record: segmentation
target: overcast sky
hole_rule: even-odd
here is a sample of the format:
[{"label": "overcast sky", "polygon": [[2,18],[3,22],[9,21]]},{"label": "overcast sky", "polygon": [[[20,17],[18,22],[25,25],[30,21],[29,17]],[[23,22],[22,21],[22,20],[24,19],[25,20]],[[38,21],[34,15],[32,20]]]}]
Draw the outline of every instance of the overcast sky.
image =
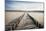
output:
[{"label": "overcast sky", "polygon": [[[36,1],[32,0],[19,0],[19,1],[17,0],[7,0],[6,3],[6,10],[43,10],[43,3],[36,3],[37,2],[43,2],[43,0],[34,0]],[[18,2],[20,1],[30,1],[30,2]],[[33,3],[31,2],[35,2],[35,3]],[[16,1],[17,1],[17,2],[16,3]]]},{"label": "overcast sky", "polygon": [[43,0],[5,0],[8,1],[30,1],[39,2],[43,2]]}]

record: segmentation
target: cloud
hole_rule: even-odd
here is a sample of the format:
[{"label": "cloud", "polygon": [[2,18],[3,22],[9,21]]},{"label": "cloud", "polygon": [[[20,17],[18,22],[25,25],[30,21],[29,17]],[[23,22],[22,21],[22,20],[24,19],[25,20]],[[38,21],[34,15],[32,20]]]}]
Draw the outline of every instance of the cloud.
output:
[{"label": "cloud", "polygon": [[7,1],[6,6],[6,10],[43,10],[43,3],[33,3],[21,2],[10,2],[8,3]]}]

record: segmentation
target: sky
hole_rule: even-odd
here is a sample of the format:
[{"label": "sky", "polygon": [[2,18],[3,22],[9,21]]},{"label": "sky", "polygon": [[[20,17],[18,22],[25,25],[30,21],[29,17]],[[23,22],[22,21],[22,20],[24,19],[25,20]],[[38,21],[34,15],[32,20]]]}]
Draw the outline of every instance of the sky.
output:
[{"label": "sky", "polygon": [[43,0],[5,0],[8,1],[30,1],[39,2],[43,2]]},{"label": "sky", "polygon": [[[6,5],[5,3],[6,9],[7,10],[43,10],[43,3],[39,3],[39,2],[43,2],[43,0],[6,0]],[[21,1],[22,1],[22,2],[21,3]],[[25,1],[25,2],[24,3],[24,1]],[[27,2],[26,3],[26,1],[27,1]]]}]

